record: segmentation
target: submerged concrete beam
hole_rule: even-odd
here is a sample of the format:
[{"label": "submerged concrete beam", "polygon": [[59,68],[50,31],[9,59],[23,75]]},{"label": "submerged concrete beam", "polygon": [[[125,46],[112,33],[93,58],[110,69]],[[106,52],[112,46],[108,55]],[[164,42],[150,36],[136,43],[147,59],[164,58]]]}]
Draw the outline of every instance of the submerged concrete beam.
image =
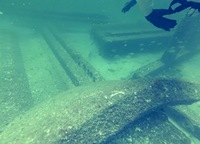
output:
[{"label": "submerged concrete beam", "polygon": [[0,104],[1,102],[0,109],[1,109],[0,114],[0,131],[11,121],[18,115],[33,106],[33,102],[34,102],[29,86],[29,84],[26,72],[24,68],[24,62],[22,58],[21,50],[18,43],[17,38],[17,36],[13,31],[9,30],[2,30],[1,28],[0,33]]},{"label": "submerged concrete beam", "polygon": [[85,86],[81,86],[67,91],[37,106],[22,116],[14,120],[0,135],[1,142],[6,144],[21,143],[19,144],[27,143],[32,144],[41,143],[45,143],[49,144],[54,143],[71,143],[75,144],[96,143],[103,143],[122,129],[131,122],[133,122],[157,109],[168,105],[189,104],[200,100],[199,90],[200,92],[200,85],[184,81],[160,79],[157,80],[142,79],[134,81],[105,81]]}]

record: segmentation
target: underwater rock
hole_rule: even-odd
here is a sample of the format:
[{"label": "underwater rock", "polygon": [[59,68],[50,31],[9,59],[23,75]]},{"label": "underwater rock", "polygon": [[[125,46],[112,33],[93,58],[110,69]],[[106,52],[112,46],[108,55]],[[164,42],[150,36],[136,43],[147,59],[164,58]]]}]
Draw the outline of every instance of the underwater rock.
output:
[{"label": "underwater rock", "polygon": [[156,80],[144,79],[132,81],[105,81],[85,86],[81,86],[67,91],[35,107],[22,116],[16,119],[6,127],[6,128],[0,135],[1,143],[11,144],[18,143],[22,144],[26,143],[31,144],[39,144],[43,143],[47,144],[56,143],[82,144],[93,143],[104,143],[111,137],[124,128],[128,124],[137,120],[143,116],[161,107],[169,105],[190,104],[199,100],[200,100],[200,96],[198,92],[200,91],[200,85],[184,81],[160,79]]}]

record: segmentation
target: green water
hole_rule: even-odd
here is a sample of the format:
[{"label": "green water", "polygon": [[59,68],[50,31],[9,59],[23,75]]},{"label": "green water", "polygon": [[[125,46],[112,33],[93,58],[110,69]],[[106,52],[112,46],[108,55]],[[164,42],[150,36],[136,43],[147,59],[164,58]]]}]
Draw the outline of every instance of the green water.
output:
[{"label": "green water", "polygon": [[[137,5],[125,14],[120,11],[126,2],[125,0],[112,0],[108,1],[104,0],[97,1],[93,0],[45,0],[41,1],[37,0],[0,0],[0,143],[4,144],[7,140],[1,142],[1,134],[6,133],[9,141],[9,128],[16,124],[17,129],[26,122],[20,123],[20,117],[28,117],[32,111],[42,111],[40,105],[44,106],[47,101],[57,97],[61,93],[67,93],[69,89],[74,89],[77,87],[100,82],[118,80],[134,80],[138,78],[151,77],[154,79],[160,78],[175,79],[195,82],[200,84],[200,74],[199,63],[200,59],[199,48],[200,29],[198,20],[200,16],[198,12],[191,17],[185,16],[188,10],[182,12],[168,17],[176,19],[178,24],[175,29],[169,32],[164,31],[155,27],[146,20],[140,11]],[[111,143],[143,143],[152,144],[151,139],[140,139],[142,138],[134,139],[139,135],[128,129],[116,133],[117,137],[109,141]],[[192,134],[178,126],[176,126],[192,140],[192,143],[198,143],[198,129]],[[149,122],[138,122],[133,126],[127,122],[127,127],[131,127],[140,132]],[[168,48],[170,52],[178,49],[175,59],[169,56],[165,57],[165,62],[161,61],[163,55]],[[170,1],[165,2],[155,2],[155,8],[166,8]],[[40,136],[23,143],[43,143]],[[193,115],[199,110],[199,102],[191,107]],[[156,112],[151,115],[149,119],[155,119],[155,114],[162,119],[163,115]],[[172,124],[177,125],[175,120],[171,122],[163,124],[163,127]],[[46,118],[45,114],[40,118]],[[30,123],[35,121],[31,118]],[[170,67],[163,67],[166,64]],[[198,119],[199,115],[193,118]],[[199,121],[197,127],[200,128]],[[174,131],[174,135],[179,134]],[[99,115],[94,113],[92,116]],[[88,122],[93,120],[91,117]],[[11,132],[10,135],[16,135]],[[156,137],[155,133],[151,135]],[[18,136],[20,142],[20,133]],[[193,127],[193,123],[189,126]],[[162,138],[164,134],[159,136]],[[196,138],[194,133],[197,133]],[[96,92],[94,87],[94,93]]]}]

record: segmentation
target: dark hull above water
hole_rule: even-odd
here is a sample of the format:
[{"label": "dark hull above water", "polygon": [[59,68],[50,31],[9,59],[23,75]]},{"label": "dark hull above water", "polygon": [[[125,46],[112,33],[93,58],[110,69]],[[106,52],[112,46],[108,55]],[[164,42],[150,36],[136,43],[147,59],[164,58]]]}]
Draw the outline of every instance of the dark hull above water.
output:
[{"label": "dark hull above water", "polygon": [[[155,143],[156,138],[158,143],[174,143],[179,144],[190,143],[190,142],[183,133],[179,132],[173,125],[166,120],[166,116],[159,112],[153,113],[151,112],[153,111],[169,105],[190,104],[200,100],[199,90],[200,92],[200,85],[188,82],[175,80],[158,79],[158,80],[141,79],[134,81],[105,81],[90,85],[78,87],[67,91],[35,107],[24,115],[19,117],[9,124],[6,128],[0,135],[1,143],[10,144],[23,144],[27,143],[32,144],[53,144],[57,143],[62,144],[67,143],[72,144],[113,143],[122,142],[121,138],[127,138],[127,136],[123,136],[123,130],[132,123],[136,124],[135,130],[140,132],[142,130],[147,129],[143,126],[155,127],[151,129],[159,131],[163,131],[167,126],[168,134],[171,133],[173,135],[164,136],[165,133],[159,132],[160,135],[149,129],[148,135],[153,139],[148,139],[147,143]],[[152,121],[158,123],[157,127],[152,126]],[[140,120],[139,119],[147,117],[146,121]],[[160,125],[164,129],[158,129]],[[141,124],[136,123],[138,120]],[[174,137],[173,132],[177,135]],[[122,133],[121,137],[118,135]],[[134,143],[133,141],[129,143]]]}]

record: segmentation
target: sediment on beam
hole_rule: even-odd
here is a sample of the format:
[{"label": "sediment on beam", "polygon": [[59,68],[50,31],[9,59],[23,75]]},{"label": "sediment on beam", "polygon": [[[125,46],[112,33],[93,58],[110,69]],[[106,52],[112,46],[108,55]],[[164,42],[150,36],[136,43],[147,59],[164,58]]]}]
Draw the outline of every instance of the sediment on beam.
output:
[{"label": "sediment on beam", "polygon": [[16,117],[16,116],[32,107],[34,102],[29,86],[29,84],[26,72],[24,68],[24,64],[21,53],[21,50],[18,44],[17,37],[15,33],[9,30],[0,30],[0,103],[1,101],[0,110],[1,108],[0,115],[0,131],[10,122]]},{"label": "sediment on beam", "polygon": [[68,76],[69,76],[72,82],[75,86],[78,86],[84,84],[89,83],[93,81],[89,75],[84,71],[83,70],[71,57],[70,55],[55,38],[50,31],[46,28],[42,29],[40,29],[41,34],[47,43],[50,49],[51,49],[55,56],[58,60]]},{"label": "sediment on beam", "polygon": [[101,74],[88,62],[75,50],[70,48],[64,40],[64,38],[63,38],[56,33],[54,29],[53,31],[52,27],[50,30],[56,39],[63,47],[70,55],[75,62],[86,72],[88,76],[90,76],[93,81],[95,82],[105,80]]},{"label": "sediment on beam", "polygon": [[191,135],[191,136],[195,138],[200,142],[200,116],[199,112],[200,108],[200,102],[197,102],[191,105],[185,105],[169,107],[164,108],[164,112],[176,123],[185,131]]}]

